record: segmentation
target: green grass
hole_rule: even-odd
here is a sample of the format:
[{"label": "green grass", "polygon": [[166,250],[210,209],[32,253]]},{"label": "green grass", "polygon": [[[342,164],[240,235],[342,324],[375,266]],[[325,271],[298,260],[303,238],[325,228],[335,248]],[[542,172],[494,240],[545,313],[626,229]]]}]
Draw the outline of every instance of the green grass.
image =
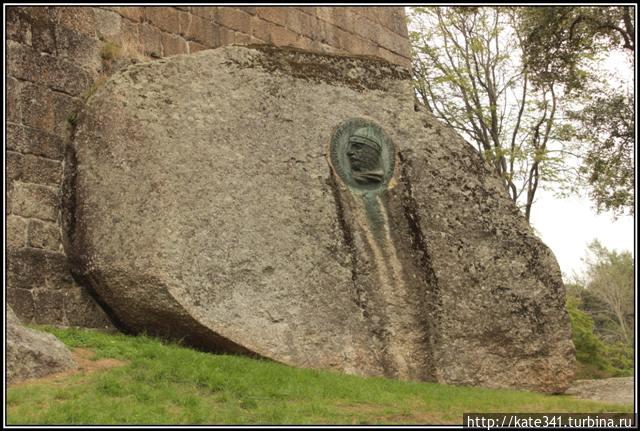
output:
[{"label": "green grass", "polygon": [[266,361],[228,355],[216,355],[200,352],[151,338],[108,334],[88,330],[43,328],[57,336],[68,346],[88,348],[95,352],[95,359],[114,358],[127,361],[127,365],[87,374],[78,374],[59,380],[14,386],[8,389],[7,418],[9,424],[338,424],[388,424],[395,423],[422,424],[461,423],[463,412],[632,412],[632,405],[618,406],[575,400],[565,396],[552,396],[520,391],[448,386],[430,383],[404,382],[381,378],[364,378],[331,372],[294,368]]}]

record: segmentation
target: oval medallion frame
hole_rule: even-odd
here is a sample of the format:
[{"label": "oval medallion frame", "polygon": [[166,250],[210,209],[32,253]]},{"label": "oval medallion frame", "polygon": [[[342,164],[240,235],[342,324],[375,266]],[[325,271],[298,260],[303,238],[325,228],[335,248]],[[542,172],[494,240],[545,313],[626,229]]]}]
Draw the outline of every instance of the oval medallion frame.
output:
[{"label": "oval medallion frame", "polygon": [[386,187],[393,175],[395,164],[395,146],[392,141],[380,126],[372,121],[361,118],[351,118],[340,124],[335,130],[332,136],[330,146],[330,160],[334,170],[350,189],[363,192],[380,190]]}]

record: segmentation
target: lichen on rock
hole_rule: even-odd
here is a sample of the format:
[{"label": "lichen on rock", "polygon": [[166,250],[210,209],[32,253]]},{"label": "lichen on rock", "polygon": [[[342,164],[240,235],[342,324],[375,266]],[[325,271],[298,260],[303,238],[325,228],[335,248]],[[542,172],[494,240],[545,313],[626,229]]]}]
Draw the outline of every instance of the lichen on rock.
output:
[{"label": "lichen on rock", "polygon": [[8,305],[7,310],[7,379],[10,384],[20,380],[41,377],[51,374],[75,368],[77,367],[70,352],[64,344],[53,335],[24,327],[15,315],[12,309]]},{"label": "lichen on rock", "polygon": [[[335,369],[351,373],[458,384],[521,388],[562,393],[573,377],[574,357],[560,271],[552,253],[536,236],[473,148],[427,113],[414,113],[409,73],[397,66],[364,57],[326,56],[297,50],[233,46],[133,65],[111,77],[91,98],[79,120],[72,149],[76,162],[72,203],[73,234],[64,239],[76,278],[89,284],[124,329],[174,337],[205,349],[256,355],[296,366]],[[393,175],[378,188],[354,193],[330,165],[330,143],[337,126],[358,117],[378,126],[395,146]]]}]

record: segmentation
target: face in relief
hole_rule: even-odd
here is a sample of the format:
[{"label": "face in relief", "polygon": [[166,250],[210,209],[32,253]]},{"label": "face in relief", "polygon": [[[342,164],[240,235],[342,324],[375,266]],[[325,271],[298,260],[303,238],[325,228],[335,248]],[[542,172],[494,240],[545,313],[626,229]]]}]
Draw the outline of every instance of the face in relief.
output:
[{"label": "face in relief", "polygon": [[376,140],[372,131],[369,128],[365,127],[357,130],[349,139],[349,143],[346,154],[349,160],[353,178],[356,182],[369,184],[382,181],[384,174],[381,165],[381,146]]}]

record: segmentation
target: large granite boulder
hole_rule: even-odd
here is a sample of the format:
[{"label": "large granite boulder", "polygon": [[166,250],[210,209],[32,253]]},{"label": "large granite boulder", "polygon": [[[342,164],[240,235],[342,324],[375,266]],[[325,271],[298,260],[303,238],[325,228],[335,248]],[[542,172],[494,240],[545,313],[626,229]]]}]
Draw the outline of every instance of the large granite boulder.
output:
[{"label": "large granite boulder", "polygon": [[210,350],[251,354],[298,366],[336,369],[351,373],[497,387],[515,387],[554,392],[565,390],[573,376],[574,358],[559,266],[550,250],[540,242],[476,151],[452,131],[426,113],[414,113],[409,73],[399,67],[373,59],[322,55],[267,47],[227,47],[132,66],[114,76],[92,96],[80,118],[66,161],[65,245],[76,277],[93,290],[113,319],[125,330],[173,337]]},{"label": "large granite boulder", "polygon": [[77,368],[71,353],[65,345],[53,335],[23,327],[11,307],[7,306],[6,358],[7,368],[7,379],[10,384],[19,380],[43,377],[50,374]]}]

